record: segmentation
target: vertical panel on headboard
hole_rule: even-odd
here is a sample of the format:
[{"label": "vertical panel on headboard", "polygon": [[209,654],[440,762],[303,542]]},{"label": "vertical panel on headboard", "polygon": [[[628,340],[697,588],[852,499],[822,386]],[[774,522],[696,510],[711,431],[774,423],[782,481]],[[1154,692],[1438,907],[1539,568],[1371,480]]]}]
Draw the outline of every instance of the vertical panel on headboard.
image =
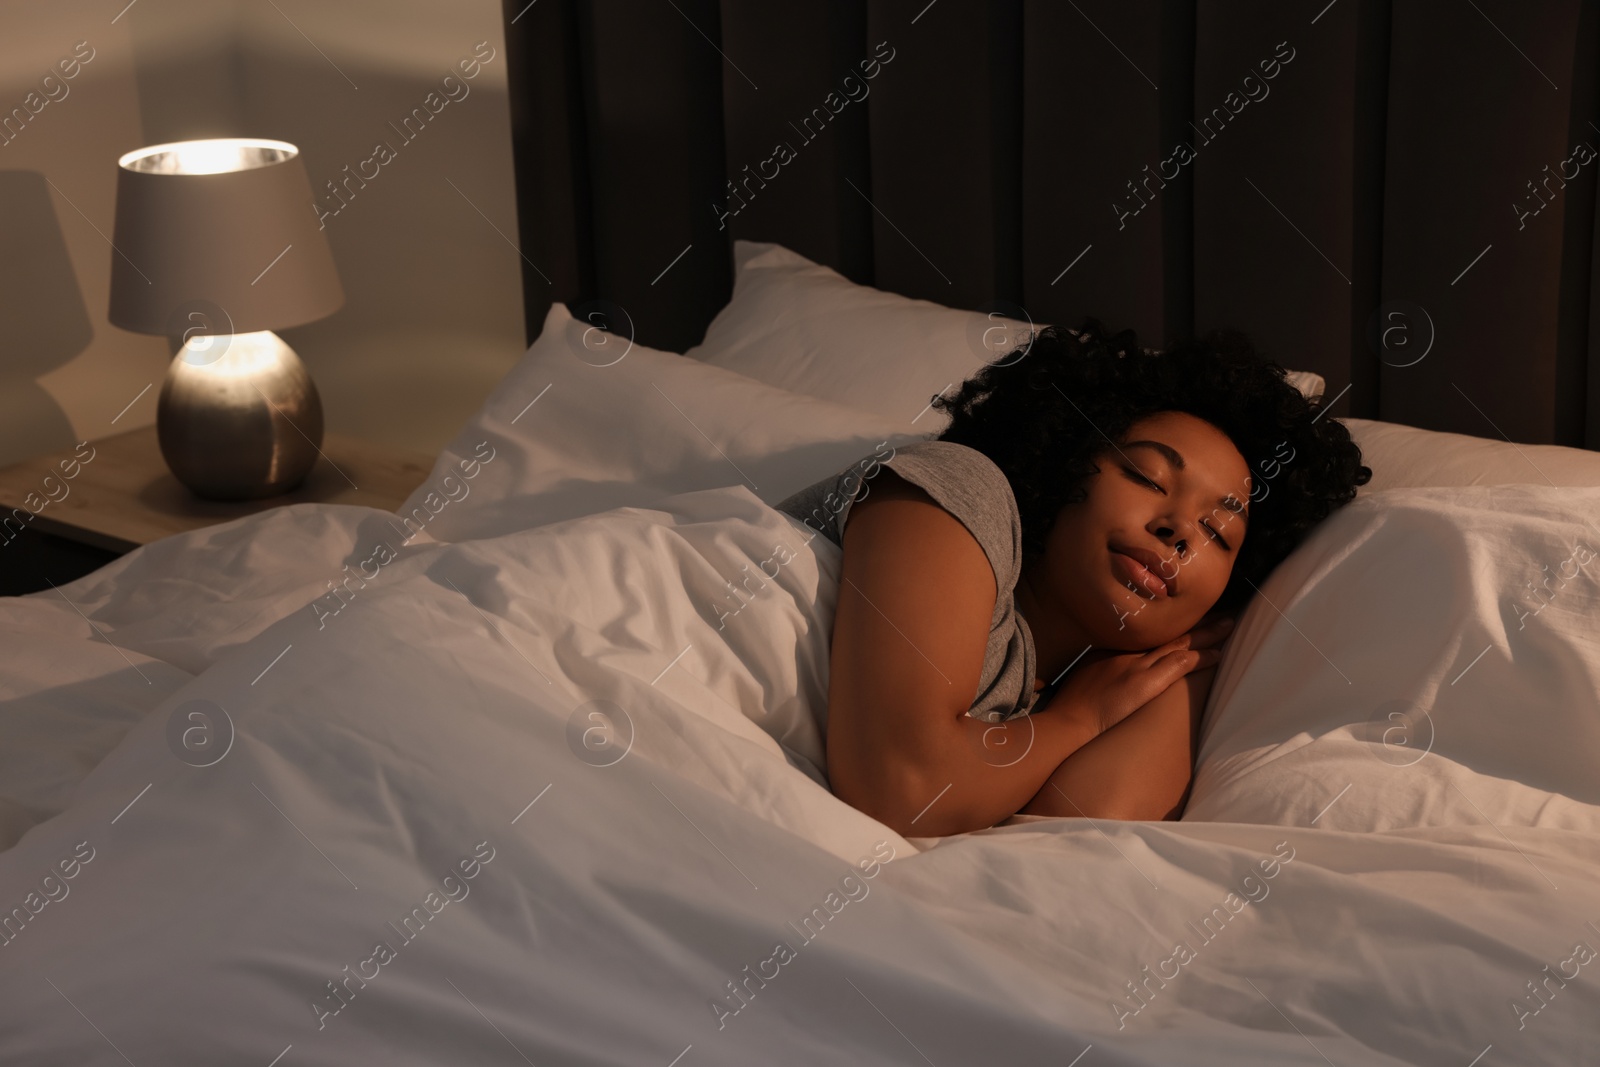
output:
[{"label": "vertical panel on headboard", "polygon": [[723,76],[727,179],[734,187],[718,199],[715,213],[733,238],[777,242],[860,283],[873,283],[872,208],[852,187],[871,190],[867,116],[875,90],[896,71],[877,62],[867,41],[865,0],[773,0],[757,5],[729,1],[722,4],[722,47],[745,74],[727,65]]},{"label": "vertical panel on headboard", "polygon": [[630,315],[639,342],[677,352],[699,342],[709,321],[731,294],[729,237],[708,205],[721,199],[725,185],[722,110],[722,75],[727,59],[719,52],[720,18],[717,0],[677,0],[672,4],[637,5],[619,0],[592,0],[578,4],[580,38],[591,77],[585,86],[595,259],[595,292],[583,295],[615,301]]},{"label": "vertical panel on headboard", "polygon": [[1381,46],[1381,22],[1369,17],[1388,5],[1351,0],[1320,11],[1267,0],[1228,3],[1200,0],[1196,31],[1195,105],[1191,135],[1195,189],[1196,331],[1228,326],[1245,331],[1258,349],[1288,368],[1313,371],[1326,377],[1330,399],[1350,389],[1340,411],[1358,410],[1370,400],[1375,383],[1360,324],[1379,293],[1378,163],[1367,146],[1382,141],[1382,111],[1371,104],[1383,94],[1383,69],[1360,60]]},{"label": "vertical panel on headboard", "polygon": [[869,0],[866,35],[875,50],[882,41],[890,63],[877,80],[870,104],[871,185],[857,194],[872,201],[876,286],[959,307],[987,307],[997,298],[1015,303],[1020,294],[1020,154],[1023,123],[1021,101],[1021,0],[930,3],[925,0]]},{"label": "vertical panel on headboard", "polygon": [[1439,335],[1426,358],[1407,367],[1392,359],[1381,367],[1380,418],[1436,429],[1519,440],[1577,444],[1570,399],[1557,394],[1557,334],[1565,215],[1570,203],[1558,178],[1542,184],[1568,153],[1575,62],[1593,65],[1593,55],[1577,55],[1579,0],[1529,4],[1481,0],[1475,6],[1395,5],[1393,16],[1384,234],[1384,301],[1408,301],[1425,309]]},{"label": "vertical panel on headboard", "polygon": [[548,0],[530,5],[527,0],[507,0],[503,3],[509,100],[518,195],[518,232],[523,274],[525,332],[529,344],[537,337],[551,304],[594,291],[594,267],[583,85],[587,66],[581,50],[573,4],[564,0]]},{"label": "vertical panel on headboard", "polygon": [[[1351,215],[1355,228],[1352,243],[1353,299],[1349,312],[1348,394],[1330,408],[1339,416],[1376,417],[1379,403],[1380,340],[1385,324],[1381,316],[1384,202],[1390,60],[1391,0],[1362,0],[1356,5],[1352,115],[1354,129]],[[1342,388],[1330,377],[1329,400]],[[1304,323],[1299,325],[1300,337],[1308,332]]]},{"label": "vertical panel on headboard", "polygon": [[1586,0],[1581,6],[1573,42],[1572,97],[1565,148],[1554,168],[1558,170],[1579,145],[1586,146],[1590,161],[1579,167],[1575,158],[1565,169],[1568,174],[1579,171],[1567,189],[1571,194],[1563,214],[1562,284],[1558,325],[1556,387],[1557,399],[1556,440],[1600,450],[1600,65],[1593,60],[1600,55],[1600,0]]},{"label": "vertical panel on headboard", "polygon": [[1030,0],[1025,6],[1024,85],[1026,136],[1023,153],[1024,304],[1035,320],[1075,326],[1092,314],[1110,330],[1135,329],[1144,345],[1156,347],[1188,330],[1190,314],[1189,175],[1162,187],[1156,171],[1182,134],[1190,94],[1192,5],[1151,0],[1083,0],[1075,5],[1049,0]]}]

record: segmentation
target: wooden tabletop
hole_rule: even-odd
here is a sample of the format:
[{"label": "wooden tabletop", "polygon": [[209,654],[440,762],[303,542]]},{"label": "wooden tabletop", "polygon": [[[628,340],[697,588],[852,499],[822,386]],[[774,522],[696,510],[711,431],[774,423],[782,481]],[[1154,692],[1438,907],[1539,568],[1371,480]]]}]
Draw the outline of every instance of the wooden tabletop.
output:
[{"label": "wooden tabletop", "polygon": [[[27,527],[121,554],[155,540],[287,504],[307,502],[350,504],[395,510],[432,470],[432,456],[326,433],[317,462],[299,488],[276,496],[244,501],[211,501],[196,496],[173,476],[160,453],[155,425],[90,442],[82,451],[70,449],[0,469],[0,517],[10,516],[14,507],[34,515]],[[76,475],[68,480],[62,472],[75,468],[63,462],[77,460]]]}]

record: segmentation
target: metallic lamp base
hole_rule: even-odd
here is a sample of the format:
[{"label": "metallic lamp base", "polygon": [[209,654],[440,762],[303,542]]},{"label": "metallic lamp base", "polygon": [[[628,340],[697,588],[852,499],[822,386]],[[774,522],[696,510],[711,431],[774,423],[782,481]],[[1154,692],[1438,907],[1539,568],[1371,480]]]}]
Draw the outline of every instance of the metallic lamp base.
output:
[{"label": "metallic lamp base", "polygon": [[319,395],[303,363],[289,346],[270,330],[247,334],[197,336],[186,342],[169,367],[158,401],[157,434],[163,457],[176,478],[200,497],[221,500],[251,499],[275,495],[296,488],[315,464],[323,435],[323,417]]}]

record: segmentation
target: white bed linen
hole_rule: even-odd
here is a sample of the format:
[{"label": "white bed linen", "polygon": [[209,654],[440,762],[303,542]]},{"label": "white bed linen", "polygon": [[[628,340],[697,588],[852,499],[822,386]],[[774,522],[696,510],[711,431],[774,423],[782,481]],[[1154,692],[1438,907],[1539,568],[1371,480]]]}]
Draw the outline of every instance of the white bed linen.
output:
[{"label": "white bed linen", "polygon": [[1600,488],[1514,485],[1390,490],[1363,496],[1329,517],[1264,583],[1232,636],[1207,709],[1195,781],[1184,819],[1210,819],[1376,831],[1452,825],[1549,826],[1600,837]]},{"label": "white bed linen", "polygon": [[1518,443],[1464,434],[1435,431],[1397,423],[1345,417],[1341,421],[1363,452],[1363,462],[1373,470],[1372,480],[1357,490],[1362,495],[1392,488],[1410,487],[1525,484],[1561,486],[1600,486],[1600,452],[1568,446]]},{"label": "white bed linen", "polygon": [[[1599,933],[1600,838],[1561,829],[1448,825],[1385,834],[1216,822],[1116,823],[1026,818],[957,839],[903,839],[834,798],[815,779],[838,551],[736,486],[458,545],[412,545],[330,617],[307,604],[393,517],[308,505],[161,542],[63,590],[133,661],[184,672],[54,814],[0,856],[0,908],[57,893],[0,952],[0,1063],[159,1063],[647,1063],[1072,1063],[1174,1064],[1468,1063],[1487,1046],[1520,1063],[1576,1063],[1600,1052],[1590,971],[1519,1024],[1510,1002]],[[44,596],[6,603],[3,626],[58,646],[63,688],[79,677],[131,692],[138,676],[107,671],[105,656],[68,669],[90,630]],[[172,710],[201,699],[227,709],[237,734],[214,766],[190,767],[168,745]],[[786,538],[799,551],[718,631],[724,581],[766,561]],[[590,735],[585,703],[598,698],[625,708],[634,739],[623,757]],[[762,970],[780,939],[793,951],[736,1015],[714,1010],[729,982]],[[374,975],[335,1016],[311,1007],[346,967]],[[434,914],[410,942],[390,927],[417,905]],[[825,918],[814,941],[791,928],[816,907]],[[43,878],[91,850],[69,880]],[[1128,999],[1131,982],[1147,982],[1148,1004]],[[368,966],[382,940],[393,958]],[[476,877],[443,876],[464,861]]]},{"label": "white bed linen", "polygon": [[[685,351],[685,356],[799,393],[876,412],[895,421],[913,420],[932,432],[949,425],[950,415],[926,409],[930,398],[955,386],[1025,344],[1031,331],[1048,325],[1032,321],[1024,309],[1013,304],[988,313],[958,309],[854,283],[837,272],[774,242],[733,241],[734,283],[730,301],[712,320],[701,343]],[[1320,374],[1289,370],[1287,379],[1310,399],[1321,395],[1326,385]]]},{"label": "white bed linen", "polygon": [[540,335],[438,457],[429,476],[397,510],[435,541],[458,541],[628,506],[649,507],[672,495],[742,482],[770,505],[886,446],[895,447],[931,436],[932,426],[891,419],[774,386],[737,372],[632,343],[573,318],[564,305],[555,302],[547,314]]},{"label": "white bed linen", "polygon": [[296,504],[154,542],[58,589],[20,598],[0,598],[0,627],[8,654],[0,674],[0,848],[10,847],[29,827],[61,810],[74,787],[140,718],[226,654],[290,612],[303,608],[369,554],[365,547],[397,521],[393,514],[361,506]]}]

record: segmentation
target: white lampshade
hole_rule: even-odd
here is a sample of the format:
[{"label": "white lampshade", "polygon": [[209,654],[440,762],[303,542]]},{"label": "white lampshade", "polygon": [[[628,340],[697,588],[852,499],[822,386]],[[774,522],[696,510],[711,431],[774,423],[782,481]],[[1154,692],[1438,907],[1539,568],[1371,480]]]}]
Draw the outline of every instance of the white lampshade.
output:
[{"label": "white lampshade", "polygon": [[226,138],[156,145],[127,153],[119,159],[109,318],[112,324],[130,331],[178,336],[198,323],[194,311],[212,320],[198,324],[210,334],[239,334],[281,329],[320,319],[344,305],[344,295],[324,231],[320,230],[309,179],[297,148],[287,142],[250,138]]}]

